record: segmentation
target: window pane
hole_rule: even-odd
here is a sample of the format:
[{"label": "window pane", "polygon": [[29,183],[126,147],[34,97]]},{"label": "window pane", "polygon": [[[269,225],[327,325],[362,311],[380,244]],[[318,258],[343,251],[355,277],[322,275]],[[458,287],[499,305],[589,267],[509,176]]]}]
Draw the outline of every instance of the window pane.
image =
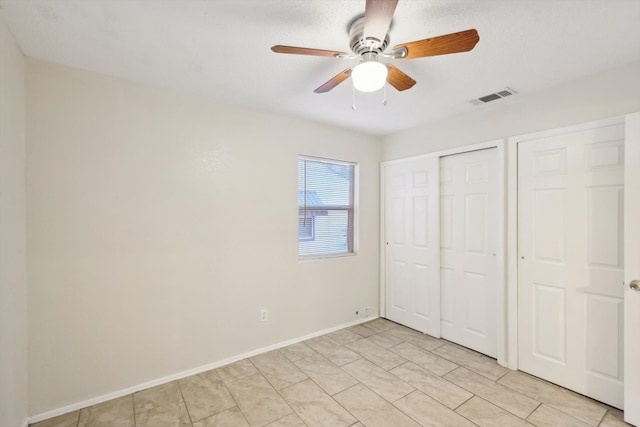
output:
[{"label": "window pane", "polygon": [[316,255],[341,254],[353,252],[353,201],[354,165],[316,159],[300,158],[298,165],[298,197],[299,217],[298,221],[299,237],[299,255],[303,256]]},{"label": "window pane", "polygon": [[332,254],[338,254],[351,252],[350,247],[350,238],[349,211],[328,211],[327,215],[323,216],[315,216],[313,221],[314,225],[314,240],[304,239],[301,233],[299,240],[299,255]]},{"label": "window pane", "polygon": [[314,216],[307,216],[306,219],[304,215],[299,217],[299,241],[307,241],[314,240],[315,236],[314,231]]}]

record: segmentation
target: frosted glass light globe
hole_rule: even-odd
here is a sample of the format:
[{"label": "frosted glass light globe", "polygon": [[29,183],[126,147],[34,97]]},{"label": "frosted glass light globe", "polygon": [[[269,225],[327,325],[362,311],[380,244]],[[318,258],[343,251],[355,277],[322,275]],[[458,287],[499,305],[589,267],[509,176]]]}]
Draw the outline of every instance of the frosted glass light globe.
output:
[{"label": "frosted glass light globe", "polygon": [[352,74],[353,84],[356,90],[363,92],[369,92],[376,91],[382,88],[386,81],[388,70],[385,65],[376,61],[367,61],[359,64],[352,70]]}]

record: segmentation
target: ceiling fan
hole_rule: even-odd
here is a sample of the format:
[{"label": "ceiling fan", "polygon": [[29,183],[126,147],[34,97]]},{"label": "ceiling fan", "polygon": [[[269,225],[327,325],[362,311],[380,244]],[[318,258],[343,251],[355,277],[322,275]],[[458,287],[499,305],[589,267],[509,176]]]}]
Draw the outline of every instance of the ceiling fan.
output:
[{"label": "ceiling fan", "polygon": [[353,53],[318,49],[278,45],[274,46],[270,49],[276,53],[294,54],[331,57],[342,59],[360,59],[358,66],[347,68],[313,91],[317,93],[326,93],[350,77],[353,78],[354,88],[359,91],[368,92],[381,89],[386,82],[401,92],[414,86],[416,81],[393,65],[380,62],[380,58],[387,58],[393,60],[406,60],[424,57],[471,51],[479,40],[478,32],[473,29],[397,45],[392,48],[390,52],[384,52],[390,42],[388,32],[397,4],[399,0],[367,0],[364,15],[355,19],[349,26],[350,49]]}]

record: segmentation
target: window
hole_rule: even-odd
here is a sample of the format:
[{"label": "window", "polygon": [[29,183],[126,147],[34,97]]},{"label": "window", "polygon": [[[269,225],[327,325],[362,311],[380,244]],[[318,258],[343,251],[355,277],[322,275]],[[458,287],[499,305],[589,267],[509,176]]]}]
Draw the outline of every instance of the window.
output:
[{"label": "window", "polygon": [[307,257],[330,256],[354,253],[354,186],[355,164],[351,163],[301,156],[298,161],[298,253],[301,258]]}]

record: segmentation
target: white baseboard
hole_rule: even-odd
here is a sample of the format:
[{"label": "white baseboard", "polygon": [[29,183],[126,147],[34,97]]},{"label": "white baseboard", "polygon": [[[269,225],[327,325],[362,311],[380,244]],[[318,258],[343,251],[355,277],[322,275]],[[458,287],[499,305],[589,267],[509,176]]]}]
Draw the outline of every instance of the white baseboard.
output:
[{"label": "white baseboard", "polygon": [[157,379],[89,399],[56,409],[32,416],[26,422],[25,427],[32,423],[38,422],[94,405],[156,386],[221,367],[231,363],[283,347],[287,346],[342,329],[373,320],[379,317],[376,313],[368,318],[360,319],[346,323],[299,337],[228,358]]}]

